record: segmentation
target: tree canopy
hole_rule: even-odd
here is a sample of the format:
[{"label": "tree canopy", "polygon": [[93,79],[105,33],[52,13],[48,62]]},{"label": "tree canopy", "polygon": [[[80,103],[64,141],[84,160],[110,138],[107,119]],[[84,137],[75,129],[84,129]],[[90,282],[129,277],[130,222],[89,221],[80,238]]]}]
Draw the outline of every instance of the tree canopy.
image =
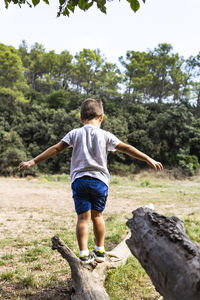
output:
[{"label": "tree canopy", "polygon": [[[58,3],[58,7],[57,16],[63,15],[65,16],[69,16],[71,12],[74,13],[75,9],[77,7],[84,11],[86,11],[90,9],[95,3],[97,7],[102,13],[106,13],[106,0],[59,0]],[[42,2],[43,2],[49,5],[50,4],[49,0],[29,0],[31,1],[25,0],[4,0],[5,6],[7,8],[9,7],[10,3],[19,5],[20,7],[23,5],[28,5],[29,7],[36,6]],[[144,2],[147,0],[125,0],[130,3],[130,7],[135,13],[140,7],[140,2],[146,3]],[[107,0],[110,1],[114,1],[112,0]]]},{"label": "tree canopy", "polygon": [[[65,50],[58,54],[53,51],[46,51],[43,45],[36,43],[30,47],[23,41],[18,49],[0,43],[0,175],[12,175],[16,173],[18,162],[35,156],[48,147],[58,142],[69,130],[81,126],[79,109],[82,101],[89,97],[103,100],[105,115],[102,127],[116,135],[119,139],[132,145],[163,163],[166,168],[180,168],[187,174],[193,174],[198,166],[200,157],[200,103],[199,99],[200,81],[200,54],[185,60],[173,51],[173,46],[165,43],[145,52],[129,50],[124,57],[120,57],[118,65],[108,62],[99,49],[83,49],[73,56],[69,51]],[[134,172],[143,167],[143,163],[116,152],[108,154],[108,162],[111,172],[126,174],[130,171]],[[69,172],[71,154],[70,149],[29,171],[33,174],[38,172]]]}]

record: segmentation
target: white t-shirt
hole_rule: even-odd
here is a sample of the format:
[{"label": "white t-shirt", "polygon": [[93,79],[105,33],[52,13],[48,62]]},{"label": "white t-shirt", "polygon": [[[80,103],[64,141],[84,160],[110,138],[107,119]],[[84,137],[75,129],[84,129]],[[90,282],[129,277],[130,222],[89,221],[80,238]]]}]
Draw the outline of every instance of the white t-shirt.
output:
[{"label": "white t-shirt", "polygon": [[120,143],[120,140],[114,135],[107,131],[103,130],[98,127],[94,126],[90,124],[83,125],[83,127],[71,130],[62,140],[67,143],[71,147],[73,147],[70,172],[71,179],[72,183],[74,180],[83,176],[90,176],[98,179],[102,181],[109,186],[110,176],[109,172],[107,168],[107,155],[108,151],[115,151],[116,146]]}]

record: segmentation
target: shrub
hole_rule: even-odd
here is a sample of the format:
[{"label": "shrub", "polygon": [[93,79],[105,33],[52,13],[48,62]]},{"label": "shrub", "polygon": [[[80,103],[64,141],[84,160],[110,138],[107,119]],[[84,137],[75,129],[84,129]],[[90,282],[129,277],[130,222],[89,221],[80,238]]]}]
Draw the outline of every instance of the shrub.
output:
[{"label": "shrub", "polygon": [[120,175],[123,176],[127,176],[128,173],[132,173],[134,172],[136,168],[134,164],[126,165],[126,164],[115,161],[116,162],[114,162],[110,164],[109,165],[109,169],[112,174]]},{"label": "shrub", "polygon": [[7,176],[11,176],[15,175],[18,171],[18,164],[22,161],[26,159],[26,155],[24,151],[17,148],[14,148],[14,145],[13,147],[9,147],[6,151],[2,153],[0,160],[1,164],[1,171],[0,169],[1,174]]},{"label": "shrub", "polygon": [[178,155],[178,163],[182,170],[184,171],[185,175],[191,176],[194,175],[195,171],[199,166],[199,164],[197,156],[193,155],[183,154],[185,153],[181,153],[179,154]]}]

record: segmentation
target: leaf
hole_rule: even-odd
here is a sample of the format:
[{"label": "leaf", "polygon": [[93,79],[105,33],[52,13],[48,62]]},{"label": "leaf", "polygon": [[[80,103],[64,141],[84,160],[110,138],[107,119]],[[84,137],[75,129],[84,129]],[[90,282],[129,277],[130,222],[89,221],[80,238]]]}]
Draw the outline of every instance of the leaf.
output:
[{"label": "leaf", "polygon": [[106,8],[107,7],[103,6],[101,7],[100,8],[101,12],[102,12],[106,14]]},{"label": "leaf", "polygon": [[146,0],[142,0],[144,4],[146,1]]},{"label": "leaf", "polygon": [[43,0],[43,2],[46,2],[44,3],[49,4],[49,1],[47,0]]},{"label": "leaf", "polygon": [[65,17],[67,15],[69,18],[70,12],[66,6],[64,10],[62,13]]},{"label": "leaf", "polygon": [[130,3],[130,5],[133,11],[135,12],[140,8],[140,4],[138,0],[131,0]]},{"label": "leaf", "polygon": [[60,5],[63,5],[65,2],[65,0],[59,0]]},{"label": "leaf", "polygon": [[68,5],[67,4],[67,8],[74,13],[75,7],[76,6]]},{"label": "leaf", "polygon": [[106,5],[105,7],[106,1],[104,0],[98,0],[97,3],[97,7],[102,11],[100,12],[106,13]]},{"label": "leaf", "polygon": [[79,0],[78,5],[81,10],[85,10],[87,6],[87,0]]},{"label": "leaf", "polygon": [[8,1],[7,0],[4,1],[5,3],[6,10],[8,7]]},{"label": "leaf", "polygon": [[88,3],[86,9],[89,9],[93,4],[93,2],[89,2],[91,3]]},{"label": "leaf", "polygon": [[40,0],[32,0],[33,5],[35,6],[39,4]]}]

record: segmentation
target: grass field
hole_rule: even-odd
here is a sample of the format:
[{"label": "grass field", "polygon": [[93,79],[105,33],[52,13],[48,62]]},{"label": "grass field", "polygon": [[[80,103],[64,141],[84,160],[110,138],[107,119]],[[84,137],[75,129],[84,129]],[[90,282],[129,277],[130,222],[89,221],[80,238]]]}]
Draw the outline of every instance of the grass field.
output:
[{"label": "grass field", "polygon": [[[69,299],[68,291],[70,287],[70,270],[68,265],[57,252],[51,251],[51,237],[57,233],[74,252],[78,254],[78,249],[75,234],[76,215],[74,210],[69,177],[65,175],[53,176],[44,175],[37,178],[20,179],[16,178],[0,178],[0,299],[56,299]],[[106,249],[111,250],[123,237],[127,231],[126,222],[132,215],[133,210],[146,204],[153,203],[157,212],[168,216],[175,215],[184,221],[187,233],[193,241],[200,243],[200,207],[199,203],[200,177],[198,176],[189,179],[177,180],[170,172],[154,173],[144,173],[125,177],[112,176],[107,206],[104,214],[107,228],[106,243]],[[139,300],[156,300],[160,297],[152,285],[150,280],[135,258],[131,256],[126,265],[110,272],[107,277],[105,285],[112,300],[128,300],[132,299]],[[88,246],[92,250],[94,245],[91,233]]]}]

